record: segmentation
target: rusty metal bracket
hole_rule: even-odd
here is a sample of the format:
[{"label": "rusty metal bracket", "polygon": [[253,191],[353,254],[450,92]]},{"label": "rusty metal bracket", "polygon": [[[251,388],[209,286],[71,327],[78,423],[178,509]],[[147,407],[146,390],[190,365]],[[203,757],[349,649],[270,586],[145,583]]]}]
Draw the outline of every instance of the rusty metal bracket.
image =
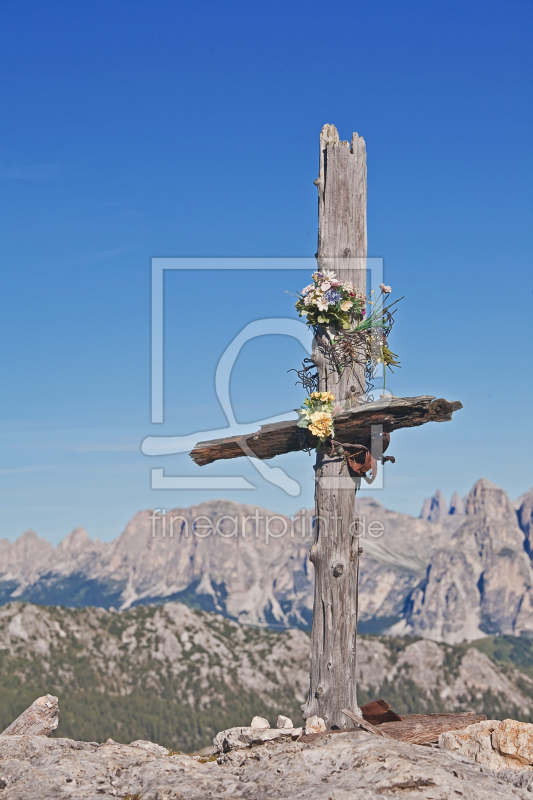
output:
[{"label": "rusty metal bracket", "polygon": [[[333,455],[335,446],[341,446],[344,450],[344,460],[352,476],[357,477],[363,477],[367,484],[372,484],[377,477],[378,467],[378,460],[383,464],[387,461],[395,463],[395,456],[381,456],[376,460],[372,454],[371,449],[361,444],[354,444],[341,442],[331,439],[331,455]],[[387,449],[390,443],[390,434],[386,432],[382,434],[383,448],[383,452]],[[370,477],[366,476],[370,473]]]}]

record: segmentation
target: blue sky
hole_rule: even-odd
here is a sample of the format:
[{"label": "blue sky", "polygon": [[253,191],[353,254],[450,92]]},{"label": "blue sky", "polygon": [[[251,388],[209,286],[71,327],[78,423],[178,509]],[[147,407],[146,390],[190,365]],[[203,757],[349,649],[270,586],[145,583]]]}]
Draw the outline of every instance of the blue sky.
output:
[{"label": "blue sky", "polygon": [[[0,413],[0,536],[14,539],[29,527],[56,543],[78,524],[104,539],[114,538],[139,508],[185,506],[219,495],[288,513],[312,504],[312,460],[302,453],[275,460],[303,485],[301,496],[292,497],[263,480],[249,463],[238,471],[258,487],[255,491],[151,490],[150,468],[163,467],[168,475],[236,474],[235,464],[196,469],[186,454],[153,458],[140,453],[144,437],[224,427],[225,420],[213,388],[218,357],[246,323],[260,317],[296,318],[288,292],[301,288],[303,272],[174,273],[166,278],[166,420],[162,426],[150,423],[150,258],[158,256],[311,257],[316,250],[318,138],[323,123],[335,123],[343,139],[357,131],[368,142],[368,255],[384,258],[386,280],[403,300],[390,344],[403,363],[389,387],[397,395],[431,394],[461,400],[465,407],[451,423],[396,433],[390,450],[398,457],[376,497],[388,507],[417,514],[423,498],[437,490],[465,493],[476,479],[485,475],[515,497],[533,486],[533,439],[530,418],[533,278],[531,248],[533,120],[531,39],[533,8],[530,2],[353,2],[326,8],[319,3],[107,2],[5,2],[0,10],[3,127],[0,133],[2,334]],[[304,396],[286,369],[298,365],[305,352],[297,342],[278,336],[247,343],[236,364],[230,388],[238,421],[261,420],[299,405]]]}]

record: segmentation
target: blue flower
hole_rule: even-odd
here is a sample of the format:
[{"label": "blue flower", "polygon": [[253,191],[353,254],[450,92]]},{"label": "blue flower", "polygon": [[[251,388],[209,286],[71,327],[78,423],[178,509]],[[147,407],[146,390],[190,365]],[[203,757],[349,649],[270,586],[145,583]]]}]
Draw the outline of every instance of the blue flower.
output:
[{"label": "blue flower", "polygon": [[330,288],[324,295],[325,299],[331,304],[337,303],[342,297],[342,296],[339,292],[332,288]]}]

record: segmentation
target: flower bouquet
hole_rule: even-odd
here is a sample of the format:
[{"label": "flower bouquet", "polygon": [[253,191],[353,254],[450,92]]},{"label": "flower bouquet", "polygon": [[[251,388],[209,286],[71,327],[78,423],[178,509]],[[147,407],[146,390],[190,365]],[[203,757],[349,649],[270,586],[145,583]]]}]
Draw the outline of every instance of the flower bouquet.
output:
[{"label": "flower bouquet", "polygon": [[296,410],[299,415],[297,426],[303,428],[307,428],[312,435],[317,437],[321,443],[334,435],[333,418],[335,414],[342,413],[344,409],[340,406],[334,406],[335,396],[332,392],[321,392],[315,391],[305,400],[300,408]]},{"label": "flower bouquet", "polygon": [[[301,316],[305,316],[307,325],[313,328],[318,348],[325,356],[329,373],[334,372],[340,375],[348,368],[353,372],[357,365],[364,369],[367,399],[371,399],[372,381],[377,371],[378,364],[384,363],[384,390],[385,386],[385,370],[400,366],[397,355],[390,350],[387,342],[394,320],[395,306],[399,301],[388,303],[391,287],[380,283],[380,294],[376,297],[373,291],[367,298],[348,280],[339,280],[334,272],[325,270],[313,273],[313,282],[298,293],[295,306]],[[302,370],[296,372],[307,391],[318,388],[318,377],[311,360],[307,365],[305,361]],[[326,409],[313,408],[313,413],[328,413]],[[323,419],[322,428],[327,423]],[[316,391],[309,396],[313,398]]]},{"label": "flower bouquet", "polygon": [[295,306],[301,316],[307,316],[307,324],[312,326],[323,325],[337,327],[344,330],[349,330],[352,326],[352,321],[355,316],[363,317],[366,313],[366,297],[356,290],[351,282],[337,279],[335,273],[331,271],[313,273],[313,283],[305,287],[298,295],[298,299]]}]

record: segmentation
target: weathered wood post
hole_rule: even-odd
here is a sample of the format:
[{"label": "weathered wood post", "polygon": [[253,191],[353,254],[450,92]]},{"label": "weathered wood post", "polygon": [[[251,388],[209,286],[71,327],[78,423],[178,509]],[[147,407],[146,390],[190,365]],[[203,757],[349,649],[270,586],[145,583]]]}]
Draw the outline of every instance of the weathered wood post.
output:
[{"label": "weathered wood post", "polygon": [[[365,371],[369,361],[369,335],[357,340],[345,359],[334,354],[347,340],[338,340],[339,330],[313,324],[316,334],[312,358],[317,368],[319,391],[334,392],[336,404],[343,406],[344,410],[335,410],[334,437],[319,447],[315,469],[315,535],[309,556],[315,568],[315,589],[311,652],[310,687],[308,698],[302,709],[305,718],[315,715],[323,718],[328,728],[345,728],[354,724],[341,710],[358,713],[355,679],[359,553],[358,521],[355,515],[355,494],[359,479],[350,474],[341,442],[371,448],[374,425],[387,434],[396,429],[450,420],[454,412],[462,407],[461,403],[431,396],[386,399],[365,403]],[[366,152],[364,140],[354,133],[351,142],[340,142],[336,127],[325,124],[320,137],[320,163],[318,180],[319,224],[317,260],[319,273],[332,270],[340,281],[350,281],[359,295],[367,296],[366,275],[367,238],[366,233]],[[317,438],[302,435],[302,429],[295,420],[263,425],[258,432],[197,443],[190,455],[198,465],[250,455],[263,459],[315,446]],[[168,438],[168,453],[175,452],[173,436]],[[161,453],[161,441],[157,440],[157,454]]]},{"label": "weathered wood post", "polygon": [[[302,709],[305,718],[315,714],[323,718],[328,728],[344,728],[354,724],[341,712],[342,708],[357,710],[355,670],[356,664],[357,598],[359,562],[358,525],[355,514],[356,479],[350,476],[341,447],[336,447],[333,454],[327,445],[319,449],[316,462],[315,517],[315,538],[309,555],[315,570],[315,587],[311,650],[310,689],[308,699]],[[319,220],[317,261],[319,271],[332,269],[340,280],[350,280],[362,294],[366,295],[367,228],[366,223],[366,150],[364,140],[355,133],[351,142],[340,142],[337,130],[333,125],[325,125],[320,136],[320,170],[316,184],[318,188]],[[344,406],[357,405],[357,398],[365,393],[364,364],[356,364],[353,369],[345,369],[340,375],[328,364],[315,340],[313,359],[318,369],[319,391],[331,391]]]}]

